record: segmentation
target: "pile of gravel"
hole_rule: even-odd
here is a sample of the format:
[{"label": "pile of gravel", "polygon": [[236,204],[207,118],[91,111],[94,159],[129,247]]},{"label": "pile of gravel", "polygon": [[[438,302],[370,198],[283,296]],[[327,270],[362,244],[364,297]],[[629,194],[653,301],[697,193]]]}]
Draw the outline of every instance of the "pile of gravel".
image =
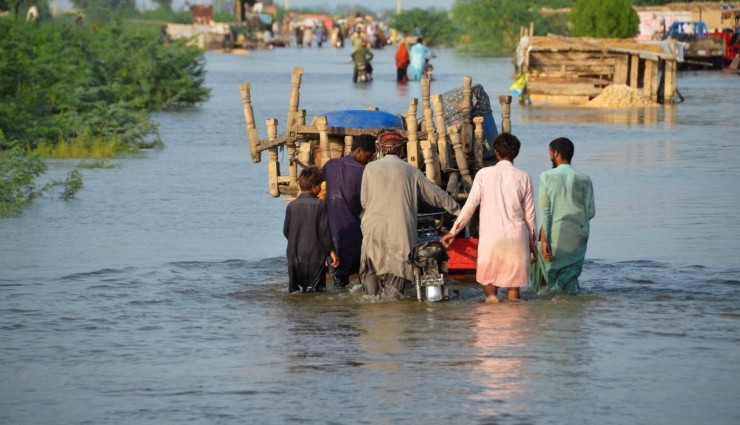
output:
[{"label": "pile of gravel", "polygon": [[657,106],[651,100],[643,95],[641,90],[622,84],[608,86],[597,96],[585,104],[584,106],[596,108],[621,108],[646,107]]}]

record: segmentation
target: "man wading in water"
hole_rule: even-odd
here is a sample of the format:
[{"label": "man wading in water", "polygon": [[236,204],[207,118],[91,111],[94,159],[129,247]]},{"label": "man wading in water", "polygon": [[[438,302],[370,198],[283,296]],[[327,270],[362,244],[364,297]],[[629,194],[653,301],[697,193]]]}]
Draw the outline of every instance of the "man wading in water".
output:
[{"label": "man wading in water", "polygon": [[366,134],[354,137],[351,154],[329,160],[324,166],[323,170],[326,180],[326,199],[330,229],[336,250],[341,260],[340,266],[331,270],[335,287],[346,287],[349,283],[349,277],[359,271],[362,237],[360,226],[360,216],[362,212],[362,206],[360,202],[360,193],[363,173],[365,166],[375,154],[375,137]]},{"label": "man wading in water", "polygon": [[405,155],[405,141],[401,135],[395,132],[387,132],[380,135],[377,146],[378,160],[369,163],[366,167],[363,175],[360,200],[364,210],[361,223],[363,237],[360,267],[360,279],[366,294],[394,298],[401,298],[406,284],[413,279],[413,270],[407,260],[413,246],[417,240],[417,215],[419,199],[434,207],[442,208],[456,216],[460,210],[458,203],[442,189],[427,179],[423,173],[402,159]]},{"label": "man wading in water", "polygon": [[578,278],[582,271],[590,230],[590,221],[595,215],[594,193],[592,182],[589,176],[573,168],[571,162],[574,152],[574,146],[571,140],[564,138],[559,138],[552,141],[549,146],[549,154],[553,168],[540,174],[538,205],[541,222],[540,232],[541,256],[532,274],[533,289],[538,292],[546,287],[551,291],[562,291],[568,293],[578,293],[580,289]]}]

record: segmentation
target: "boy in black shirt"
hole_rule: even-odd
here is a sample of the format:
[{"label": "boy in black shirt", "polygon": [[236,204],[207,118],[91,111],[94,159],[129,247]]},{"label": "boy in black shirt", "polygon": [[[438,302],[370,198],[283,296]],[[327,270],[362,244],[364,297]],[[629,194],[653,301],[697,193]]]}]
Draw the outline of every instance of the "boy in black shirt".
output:
[{"label": "boy in black shirt", "polygon": [[298,197],[287,206],[283,232],[288,241],[287,252],[287,257],[289,277],[289,292],[302,291],[319,292],[325,288],[326,268],[325,262],[328,255],[331,259],[333,267],[338,267],[339,259],[336,253],[329,228],[326,203],[322,201],[317,197],[321,190],[321,184],[324,180],[323,172],[316,167],[311,166],[303,169],[298,177],[298,182],[301,192]]}]

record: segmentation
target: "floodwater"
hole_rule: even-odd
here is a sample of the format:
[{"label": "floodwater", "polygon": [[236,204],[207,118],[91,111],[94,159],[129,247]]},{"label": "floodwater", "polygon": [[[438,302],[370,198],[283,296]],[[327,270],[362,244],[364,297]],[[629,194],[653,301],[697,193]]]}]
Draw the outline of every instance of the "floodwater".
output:
[{"label": "floodwater", "polygon": [[[488,305],[474,284],[457,284],[458,299],[447,303],[373,302],[357,292],[333,290],[317,295],[288,295],[281,227],[285,202],[268,197],[266,161],[254,165],[249,158],[238,83],[250,81],[258,129],[265,138],[264,119],[276,116],[282,125],[287,115],[292,65],[305,67],[300,103],[310,118],[325,111],[372,106],[404,113],[410,97],[420,95],[418,84],[395,85],[392,49],[375,52],[376,80],[367,86],[352,85],[349,50],[281,49],[242,55],[207,54],[208,84],[213,90],[211,101],[197,108],[156,115],[167,148],[113,161],[117,168],[84,170],[85,187],[71,203],[45,198],[28,207],[22,216],[0,221],[0,424],[186,423],[557,424],[569,422],[611,424],[735,424],[740,422],[740,261],[740,149],[737,136],[740,78],[717,72],[682,74],[677,85],[687,101],[673,107],[634,111],[512,106],[512,128],[524,143],[516,164],[535,176],[548,167],[547,142],[560,135],[576,142],[575,166],[593,177],[597,207],[580,296],[543,296],[524,291],[522,302]],[[483,85],[492,99],[507,93],[512,69],[508,59],[470,58],[440,49],[437,53],[432,91],[437,94],[461,86],[464,74]],[[48,177],[62,176],[75,162],[53,162]]]}]

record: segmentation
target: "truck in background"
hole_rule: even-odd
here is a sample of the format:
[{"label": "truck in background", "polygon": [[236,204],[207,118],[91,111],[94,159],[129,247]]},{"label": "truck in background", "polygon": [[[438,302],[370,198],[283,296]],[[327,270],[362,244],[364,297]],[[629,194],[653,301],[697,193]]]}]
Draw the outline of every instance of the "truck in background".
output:
[{"label": "truck in background", "polygon": [[724,63],[725,51],[725,43],[723,39],[713,38],[705,23],[701,21],[677,21],[672,23],[666,33],[666,37],[681,42],[684,46],[684,63],[679,63],[679,67],[688,69],[695,68],[721,69]]},{"label": "truck in background", "polygon": [[[723,5],[721,13],[721,19],[723,23],[727,21],[730,25],[725,25],[722,30],[716,30],[711,33],[711,37],[723,41],[725,48],[724,61],[724,65],[728,66],[732,65],[734,60],[740,55],[740,28],[739,24],[740,18],[740,8],[727,6]],[[735,69],[737,69],[737,61],[734,62]]]}]

